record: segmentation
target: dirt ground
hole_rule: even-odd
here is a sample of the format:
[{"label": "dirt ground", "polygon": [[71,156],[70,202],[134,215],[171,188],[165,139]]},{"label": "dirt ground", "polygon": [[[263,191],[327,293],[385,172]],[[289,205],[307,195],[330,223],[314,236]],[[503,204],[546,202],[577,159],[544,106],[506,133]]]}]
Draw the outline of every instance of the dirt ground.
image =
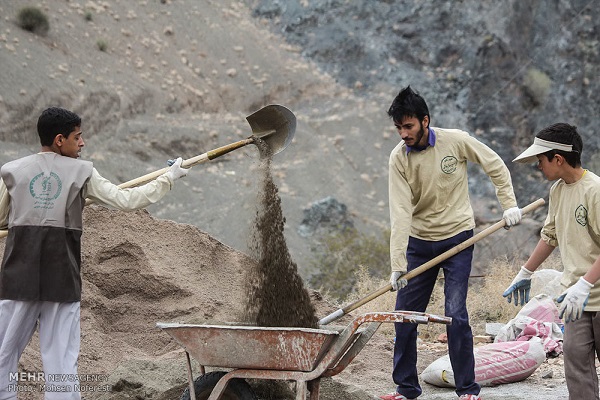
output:
[{"label": "dirt ground", "polygon": [[[246,272],[253,261],[244,254],[221,243],[194,226],[158,219],[143,211],[132,213],[117,212],[93,205],[86,208],[83,244],[83,262],[82,337],[79,372],[92,378],[91,387],[105,392],[85,391],[83,399],[119,400],[124,399],[179,399],[187,381],[184,351],[168,335],[156,327],[156,322],[229,323],[239,321],[246,301],[243,296]],[[392,362],[393,336],[389,326],[384,326],[375,335],[352,363],[339,375],[323,380],[321,399],[371,399],[394,388],[390,375]],[[533,398],[563,398],[567,396],[562,369],[562,357],[548,360],[528,379],[520,383],[484,388],[482,392],[486,399],[521,399],[525,393]],[[420,372],[437,358],[446,354],[446,345],[429,340],[420,342],[418,367]],[[42,372],[37,339],[35,335],[20,361],[22,372]],[[456,399],[453,391],[424,384],[423,399]],[[320,319],[338,308],[324,301],[319,293],[311,291],[311,298]],[[343,326],[360,313],[359,309],[335,323]],[[20,394],[20,399],[42,399],[40,392]],[[25,382],[31,390],[37,390],[33,382]],[[198,365],[194,362],[194,369],[198,375]]]}]

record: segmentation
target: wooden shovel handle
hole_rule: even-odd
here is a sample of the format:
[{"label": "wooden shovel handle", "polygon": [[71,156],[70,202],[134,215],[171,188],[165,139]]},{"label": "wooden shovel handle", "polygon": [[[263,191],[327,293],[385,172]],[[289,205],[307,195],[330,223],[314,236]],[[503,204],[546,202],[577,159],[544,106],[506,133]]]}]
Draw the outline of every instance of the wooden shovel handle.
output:
[{"label": "wooden shovel handle", "polygon": [[[409,280],[447,259],[457,254],[466,248],[504,227],[506,223],[503,218],[501,220],[465,241],[405,274],[402,278]],[[370,293],[366,296],[344,307],[319,321],[320,325],[324,325],[348,313],[382,295],[392,290],[392,285],[388,284]],[[545,204],[545,200],[541,198],[521,209],[523,215],[528,213]]]},{"label": "wooden shovel handle", "polygon": [[[254,139],[251,137],[218,148],[196,156],[185,160],[181,163],[183,168],[188,168],[213,159],[228,153],[234,150],[247,145],[248,144],[253,143]],[[168,171],[170,167],[169,166],[118,185],[121,188],[129,188],[138,186],[151,181],[157,178]]]}]

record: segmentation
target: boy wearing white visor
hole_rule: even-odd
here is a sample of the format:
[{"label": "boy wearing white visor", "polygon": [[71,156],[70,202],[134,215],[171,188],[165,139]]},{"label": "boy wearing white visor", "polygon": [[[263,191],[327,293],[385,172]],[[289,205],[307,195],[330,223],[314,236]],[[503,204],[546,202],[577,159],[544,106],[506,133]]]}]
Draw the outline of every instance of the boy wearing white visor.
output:
[{"label": "boy wearing white visor", "polygon": [[596,357],[600,352],[600,312],[600,285],[595,285],[600,276],[600,177],[581,167],[582,140],[575,127],[564,123],[557,123],[541,130],[534,139],[534,144],[512,161],[523,163],[535,162],[548,180],[557,182],[550,188],[548,214],[541,231],[541,238],[533,252],[503,295],[510,303],[514,296],[515,305],[528,302],[532,274],[552,252],[556,247],[560,247],[561,258],[564,270],[560,284],[566,289],[557,299],[560,309],[560,317],[565,321],[564,340],[564,362],[566,380],[570,399],[599,399],[599,388],[595,365]]}]

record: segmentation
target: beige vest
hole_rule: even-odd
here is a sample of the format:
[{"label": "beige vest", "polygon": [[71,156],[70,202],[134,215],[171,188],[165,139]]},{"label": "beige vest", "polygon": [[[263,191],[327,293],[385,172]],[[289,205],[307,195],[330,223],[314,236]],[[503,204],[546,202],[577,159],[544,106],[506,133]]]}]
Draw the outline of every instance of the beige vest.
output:
[{"label": "beige vest", "polygon": [[77,301],[81,300],[81,279],[80,274],[81,254],[82,212],[85,202],[83,195],[84,188],[92,173],[93,166],[91,162],[74,159],[53,153],[39,153],[7,163],[0,169],[0,173],[10,195],[9,228],[0,277],[0,298],[16,300],[31,300],[65,302]]}]

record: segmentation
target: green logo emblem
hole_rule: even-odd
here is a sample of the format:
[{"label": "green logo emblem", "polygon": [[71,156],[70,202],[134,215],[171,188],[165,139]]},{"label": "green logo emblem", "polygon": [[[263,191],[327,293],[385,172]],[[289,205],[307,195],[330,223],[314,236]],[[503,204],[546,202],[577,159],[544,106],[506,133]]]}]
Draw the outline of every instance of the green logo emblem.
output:
[{"label": "green logo emblem", "polygon": [[54,202],[60,195],[62,188],[62,183],[59,177],[56,173],[52,172],[49,176],[45,176],[44,173],[40,173],[31,180],[29,186],[30,195],[37,200],[35,203],[35,208],[46,208],[50,209],[54,207]]},{"label": "green logo emblem", "polygon": [[576,222],[585,227],[587,224],[588,216],[588,212],[586,208],[582,205],[580,205],[576,208],[575,213]]},{"label": "green logo emblem", "polygon": [[447,174],[450,174],[455,172],[457,168],[458,162],[457,158],[453,156],[447,156],[442,159],[441,164],[441,171]]}]

